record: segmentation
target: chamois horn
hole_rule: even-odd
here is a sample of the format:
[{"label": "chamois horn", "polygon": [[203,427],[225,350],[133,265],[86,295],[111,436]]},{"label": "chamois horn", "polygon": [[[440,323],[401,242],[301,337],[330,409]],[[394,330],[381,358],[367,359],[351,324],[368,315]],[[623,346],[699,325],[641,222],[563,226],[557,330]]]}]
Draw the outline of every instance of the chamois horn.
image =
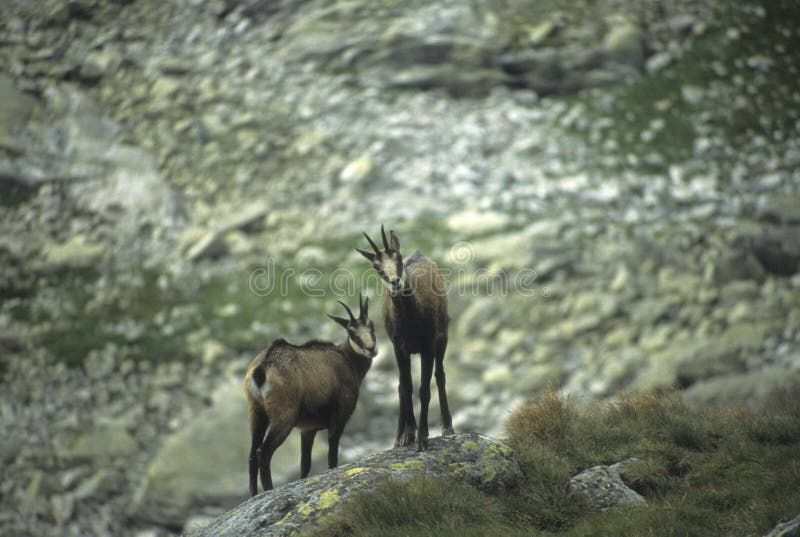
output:
[{"label": "chamois horn", "polygon": [[380,249],[378,247],[370,237],[364,232],[362,232],[365,237],[372,247],[376,255],[380,253]]},{"label": "chamois horn", "polygon": [[354,322],[356,320],[352,312],[348,306],[343,302],[339,300],[337,300],[345,309],[349,315],[350,321]]}]

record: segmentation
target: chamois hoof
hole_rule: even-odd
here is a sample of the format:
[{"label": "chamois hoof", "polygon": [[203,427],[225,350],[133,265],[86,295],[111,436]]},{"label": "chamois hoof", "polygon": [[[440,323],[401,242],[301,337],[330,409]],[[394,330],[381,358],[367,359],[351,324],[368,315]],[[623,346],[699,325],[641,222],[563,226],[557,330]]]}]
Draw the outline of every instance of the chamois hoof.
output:
[{"label": "chamois hoof", "polygon": [[428,450],[428,438],[421,438],[421,437],[417,439],[415,447],[417,452],[424,452]]},{"label": "chamois hoof", "polygon": [[455,435],[455,432],[453,428],[451,427],[447,428],[444,428],[442,431],[442,436],[451,436]]},{"label": "chamois hoof", "polygon": [[395,443],[395,447],[406,447],[410,446],[415,445],[415,441],[416,435],[415,431],[411,430],[412,431],[406,431],[397,438]]}]

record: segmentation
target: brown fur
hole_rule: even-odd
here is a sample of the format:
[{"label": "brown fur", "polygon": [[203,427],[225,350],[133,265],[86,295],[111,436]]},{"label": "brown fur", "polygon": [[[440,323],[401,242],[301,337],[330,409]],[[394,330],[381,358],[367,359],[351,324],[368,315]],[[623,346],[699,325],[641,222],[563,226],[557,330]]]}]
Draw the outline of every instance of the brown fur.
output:
[{"label": "brown fur", "polygon": [[[405,446],[416,444],[417,451],[426,451],[428,444],[428,409],[430,397],[430,383],[434,368],[440,405],[443,434],[453,434],[452,421],[446,394],[446,383],[443,362],[447,345],[449,319],[445,284],[435,264],[418,251],[402,263],[403,272],[401,280],[393,269],[402,259],[399,249],[399,239],[393,231],[389,232],[392,240],[388,242],[382,225],[381,232],[384,248],[380,248],[365,234],[374,252],[356,249],[370,261],[386,283],[383,294],[383,314],[386,331],[393,345],[400,377],[398,389],[400,405],[395,446]],[[419,393],[421,405],[418,436],[412,400],[412,382],[410,368],[410,354],[419,353],[421,358],[421,377]],[[389,291],[390,286],[397,291]]]},{"label": "brown fur", "polygon": [[[338,464],[338,442],[345,426],[356,406],[360,385],[371,364],[371,358],[355,353],[347,341],[340,345],[322,341],[311,341],[301,345],[293,345],[279,338],[252,361],[245,377],[245,390],[248,401],[252,439],[250,461],[250,490],[252,495],[257,494],[257,475],[260,468],[262,485],[265,490],[272,489],[270,462],[273,453],[295,427],[301,430],[301,477],[306,477],[310,469],[311,448],[316,431],[327,428],[329,436],[329,468]],[[269,389],[265,398],[251,392],[250,385],[254,376],[266,379]],[[261,449],[260,460],[256,454]]]}]

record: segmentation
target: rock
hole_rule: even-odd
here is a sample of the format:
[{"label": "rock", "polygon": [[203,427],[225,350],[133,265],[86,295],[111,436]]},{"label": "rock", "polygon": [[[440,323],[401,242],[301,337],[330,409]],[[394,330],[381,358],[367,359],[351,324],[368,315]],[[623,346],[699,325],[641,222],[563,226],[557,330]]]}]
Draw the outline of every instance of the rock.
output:
[{"label": "rock", "polygon": [[768,273],[783,276],[790,276],[800,271],[800,231],[800,226],[764,226],[759,233],[750,237],[749,242],[754,255]]},{"label": "rock", "polygon": [[610,29],[604,39],[603,46],[607,58],[612,62],[630,66],[638,70],[642,68],[644,59],[643,42],[644,37],[640,26],[634,21],[623,15],[617,15],[609,18]]},{"label": "rock", "polygon": [[99,471],[79,484],[76,488],[73,494],[73,498],[78,501],[83,501],[91,498],[106,497],[110,491],[118,490],[123,478],[118,472],[107,468],[101,468]]},{"label": "rock", "polygon": [[67,442],[67,449],[65,455],[79,459],[92,460],[122,458],[130,455],[139,449],[137,442],[128,431],[124,423],[120,422],[112,422],[104,425],[97,425],[86,431],[80,433],[74,438]]},{"label": "rock", "polygon": [[77,234],[70,238],[67,242],[60,244],[53,243],[46,245],[43,249],[43,260],[46,266],[53,269],[64,268],[86,268],[96,265],[107,253],[107,249],[105,245],[90,242],[89,238],[82,234]]},{"label": "rock", "polygon": [[28,484],[25,488],[18,502],[18,507],[21,512],[26,513],[33,513],[41,510],[42,493],[44,474],[37,470],[32,475]]},{"label": "rock", "polygon": [[30,118],[37,106],[37,101],[16,88],[11,78],[4,74],[0,73],[0,148],[13,148],[17,150],[24,150],[15,132],[22,128]]},{"label": "rock", "polygon": [[245,229],[258,223],[270,212],[271,207],[265,201],[257,200],[238,208],[232,208],[230,214],[219,217],[219,222],[213,230],[187,230],[181,240],[182,247],[186,252],[186,257],[190,260],[195,260],[208,256],[219,255],[226,250],[223,240],[226,234],[231,231]]},{"label": "rock", "polygon": [[800,515],[788,521],[781,523],[764,535],[764,537],[800,537]]},{"label": "rock", "polygon": [[602,511],[615,507],[627,505],[638,505],[645,504],[646,500],[623,482],[619,470],[635,459],[629,459],[609,466],[596,466],[585,470],[568,481],[567,486],[570,490],[585,497],[593,510]]},{"label": "rock", "polygon": [[362,184],[369,179],[374,170],[374,164],[371,158],[367,155],[363,155],[349,163],[342,169],[339,175],[339,179],[344,183],[356,185]]},{"label": "rock", "polygon": [[772,198],[765,202],[759,211],[759,217],[764,221],[777,224],[794,225],[800,225],[800,195],[788,195],[777,198]]},{"label": "rock", "polygon": [[483,491],[495,491],[511,488],[521,478],[521,471],[515,455],[508,446],[492,438],[472,433],[431,439],[428,452],[419,453],[410,449],[398,448],[383,452],[306,479],[296,481],[258,495],[236,507],[194,534],[193,537],[226,537],[273,536],[299,534],[318,526],[322,520],[352,494],[371,490],[387,479],[407,479],[417,476],[446,477],[467,483]]},{"label": "rock", "polygon": [[450,215],[447,220],[447,224],[450,229],[459,236],[466,237],[487,233],[495,233],[501,231],[509,224],[510,218],[506,215],[498,212],[490,211],[479,211],[470,209]]},{"label": "rock", "polygon": [[527,40],[530,45],[535,46],[539,45],[549,38],[554,36],[563,26],[564,22],[561,18],[554,18],[552,19],[548,19],[528,29],[527,34]]},{"label": "rock", "polygon": [[54,519],[57,525],[62,525],[71,519],[74,513],[75,499],[73,495],[69,494],[64,494],[60,495],[55,495],[50,498],[51,512]]},{"label": "rock", "polygon": [[671,53],[665,52],[659,52],[648,58],[645,64],[645,70],[649,73],[656,73],[670,65],[674,59]]},{"label": "rock", "polygon": [[763,280],[765,273],[764,267],[752,253],[746,251],[738,250],[724,253],[717,259],[708,263],[705,268],[704,275],[704,279],[711,283],[722,285],[735,280],[752,280],[759,281]]}]

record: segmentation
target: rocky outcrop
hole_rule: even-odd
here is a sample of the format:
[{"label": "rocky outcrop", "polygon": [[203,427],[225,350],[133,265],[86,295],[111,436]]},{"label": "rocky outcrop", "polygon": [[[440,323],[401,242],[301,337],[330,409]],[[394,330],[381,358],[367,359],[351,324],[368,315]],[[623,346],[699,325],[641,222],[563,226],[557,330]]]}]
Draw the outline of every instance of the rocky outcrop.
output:
[{"label": "rocky outcrop", "polygon": [[279,536],[302,533],[316,526],[351,495],[373,489],[386,479],[406,479],[423,475],[448,478],[467,483],[483,491],[491,492],[513,487],[521,475],[519,465],[512,450],[503,443],[489,437],[471,433],[430,439],[429,451],[420,453],[404,448],[397,448],[365,458],[354,463],[341,466],[318,475],[290,483],[260,494],[229,511],[202,529],[192,533],[192,537],[252,537]]}]

